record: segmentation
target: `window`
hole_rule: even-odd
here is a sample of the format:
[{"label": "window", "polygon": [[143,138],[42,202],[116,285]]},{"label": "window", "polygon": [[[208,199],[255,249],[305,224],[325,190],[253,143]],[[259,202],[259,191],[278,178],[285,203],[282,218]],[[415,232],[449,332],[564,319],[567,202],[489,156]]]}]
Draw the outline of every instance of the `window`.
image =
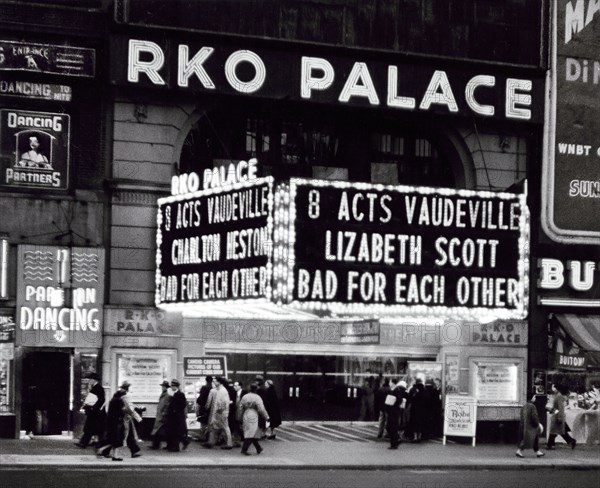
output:
[{"label": "window", "polygon": [[377,183],[455,187],[455,179],[448,155],[438,149],[438,143],[427,127],[401,126],[395,118],[382,119],[366,113],[328,110],[308,106],[298,107],[279,106],[274,104],[245,106],[223,102],[216,109],[202,112],[185,139],[180,156],[180,173],[194,171],[198,173],[231,162],[256,158],[259,164],[259,176],[271,175],[281,179],[296,177],[360,181]]},{"label": "window", "polygon": [[369,156],[370,163],[371,183],[397,184],[453,187],[456,183],[448,162],[441,157],[434,144],[430,139],[416,135],[408,131],[404,133],[376,133],[372,135]]}]

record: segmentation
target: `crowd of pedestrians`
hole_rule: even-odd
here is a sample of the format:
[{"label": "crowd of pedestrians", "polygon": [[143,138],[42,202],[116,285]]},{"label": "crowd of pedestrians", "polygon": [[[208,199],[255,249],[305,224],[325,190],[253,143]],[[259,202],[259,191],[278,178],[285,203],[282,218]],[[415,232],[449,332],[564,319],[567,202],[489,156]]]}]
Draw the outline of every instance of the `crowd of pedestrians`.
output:
[{"label": "crowd of pedestrians", "polygon": [[425,439],[440,436],[442,423],[442,408],[441,393],[430,380],[423,383],[422,379],[417,379],[410,389],[405,381],[394,378],[383,380],[383,384],[376,390],[374,406],[378,412],[378,437],[382,438],[386,433],[390,440],[390,449],[397,449],[402,441],[420,442]]},{"label": "crowd of pedestrians", "polygon": [[[263,450],[258,441],[263,438],[276,439],[275,429],[281,424],[281,415],[278,398],[272,381],[259,376],[249,386],[249,391],[245,390],[240,382],[232,382],[225,378],[207,376],[196,401],[197,419],[201,426],[199,439],[205,448],[212,448],[218,445],[227,450],[240,446],[242,454],[249,455],[249,448],[252,444],[259,455]],[[145,409],[136,407],[129,394],[131,383],[124,381],[109,401],[106,401],[104,390],[100,384],[98,375],[92,374],[89,381],[90,389],[83,406],[86,416],[83,434],[75,446],[85,449],[96,436],[97,455],[110,458],[114,461],[122,461],[123,449],[127,446],[133,458],[141,456],[137,426],[143,421],[141,416]],[[160,449],[163,442],[169,452],[178,452],[187,448],[191,441],[187,427],[187,400],[176,378],[170,382],[166,380],[160,384],[162,391],[158,399],[155,421],[151,433],[151,449]]]},{"label": "crowd of pedestrians", "polygon": [[[200,428],[197,440],[205,447],[211,449],[218,445],[225,450],[241,447],[241,453],[248,455],[252,445],[258,455],[264,450],[258,440],[276,438],[276,431],[282,420],[279,402],[273,382],[258,375],[246,390],[240,381],[233,382],[223,377],[207,376],[196,400],[196,413]],[[405,381],[395,378],[383,379],[379,386],[372,388],[373,399],[366,402],[365,407],[378,415],[378,438],[389,438],[389,449],[397,449],[402,441],[417,442],[441,435],[442,421],[442,404],[440,392],[432,382],[419,379],[409,388]],[[85,449],[96,436],[97,454],[120,462],[126,445],[133,459],[141,455],[137,425],[141,422],[145,408],[136,408],[129,393],[131,383],[124,381],[108,402],[97,374],[92,374],[89,381],[90,389],[83,406],[86,416],[83,434],[76,445]],[[191,441],[187,427],[188,403],[177,379],[160,383],[162,391],[158,399],[155,421],[151,433],[151,449],[159,449],[164,441],[167,451],[174,452],[186,449]],[[539,447],[539,439],[544,430],[535,405],[536,394],[521,409],[517,457],[524,457],[524,450],[532,448],[537,457],[545,456]],[[550,416],[547,449],[554,449],[556,437],[560,435],[574,449],[577,443],[569,434],[570,429],[565,416],[565,393],[552,384],[552,394],[546,408]]]}]

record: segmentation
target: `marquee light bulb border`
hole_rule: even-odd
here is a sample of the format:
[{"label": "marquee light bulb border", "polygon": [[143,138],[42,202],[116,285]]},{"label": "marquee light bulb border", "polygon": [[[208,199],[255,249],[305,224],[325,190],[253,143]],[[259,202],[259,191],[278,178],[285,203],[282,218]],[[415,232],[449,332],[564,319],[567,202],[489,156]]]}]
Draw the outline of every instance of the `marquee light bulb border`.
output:
[{"label": "marquee light bulb border", "polygon": [[268,253],[266,268],[267,277],[266,296],[258,298],[249,299],[208,300],[164,303],[160,299],[160,291],[162,254],[160,248],[163,238],[161,228],[163,223],[160,208],[164,204],[180,202],[202,197],[206,197],[234,191],[246,189],[267,184],[268,188],[267,204],[268,208],[267,225],[267,234],[273,236],[273,195],[274,177],[268,176],[249,181],[232,184],[204,190],[160,198],[156,201],[159,208],[157,212],[156,259],[155,288],[155,305],[162,309],[181,312],[190,307],[198,306],[209,311],[209,306],[238,305],[270,302],[272,295],[272,280],[273,274],[272,250]]},{"label": "marquee light bulb border", "polygon": [[[274,283],[273,298],[279,306],[287,306],[317,313],[327,311],[339,315],[357,315],[429,317],[489,322],[495,319],[524,319],[527,315],[529,280],[529,224],[530,218],[524,194],[417,186],[372,184],[364,182],[353,182],[291,178],[289,183],[279,184],[275,192],[274,271]],[[314,301],[298,301],[293,299],[294,280],[296,233],[294,226],[297,215],[296,197],[298,187],[303,185],[315,188],[325,188],[384,191],[407,194],[471,197],[490,199],[513,200],[518,199],[520,209],[518,246],[519,250],[518,269],[518,292],[520,299],[516,309],[493,309],[482,307],[446,307],[442,306],[350,303]]]},{"label": "marquee light bulb border", "polygon": [[[162,213],[157,211],[156,307],[199,316],[225,318],[236,314],[226,308],[232,305],[244,305],[253,318],[272,319],[280,313],[316,318],[326,313],[339,318],[357,316],[379,317],[392,319],[397,316],[446,320],[465,320],[481,322],[488,322],[498,319],[524,319],[527,315],[529,280],[529,213],[526,203],[526,195],[501,192],[400,185],[386,185],[369,183],[292,178],[275,186],[273,177],[265,177],[248,182],[243,182],[207,190],[162,198],[157,201],[159,205],[249,188],[267,183],[269,187],[267,229],[272,238],[272,247],[267,260],[267,271],[268,283],[266,296],[253,299],[235,299],[164,303],[160,301],[159,285],[161,278],[160,266],[162,261],[160,246],[162,242]],[[520,210],[518,248],[518,294],[520,298],[517,308],[511,309],[476,307],[453,307],[422,305],[374,304],[313,301],[299,301],[293,299],[296,259],[294,247],[298,243],[295,227],[298,209],[296,199],[298,187],[302,185],[318,188],[327,188],[380,191],[408,194],[472,197],[487,199],[518,200]]]}]

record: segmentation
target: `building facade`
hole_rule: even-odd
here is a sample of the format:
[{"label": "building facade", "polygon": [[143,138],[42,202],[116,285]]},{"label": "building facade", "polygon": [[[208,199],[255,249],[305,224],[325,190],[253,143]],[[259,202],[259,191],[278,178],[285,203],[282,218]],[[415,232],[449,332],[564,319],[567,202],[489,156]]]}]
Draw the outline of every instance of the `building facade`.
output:
[{"label": "building facade", "polygon": [[[228,376],[247,383],[259,374],[273,379],[287,419],[351,420],[373,418],[368,396],[382,376],[435,379],[442,393],[478,396],[481,433],[515,421],[531,380],[529,363],[533,349],[536,368],[547,369],[545,323],[529,315],[530,285],[538,275],[521,228],[508,238],[493,226],[491,210],[475,237],[453,224],[434,238],[457,265],[431,264],[428,276],[437,273],[449,282],[459,269],[480,279],[504,283],[503,269],[489,257],[475,274],[457,256],[473,264],[476,239],[510,243],[502,261],[521,293],[512,303],[502,298],[508,290],[488,288],[490,315],[477,317],[476,288],[457,305],[426,312],[431,282],[424,281],[413,302],[422,309],[398,308],[378,315],[368,298],[357,293],[355,302],[370,305],[364,314],[296,307],[262,308],[234,301],[207,307],[158,307],[161,285],[157,278],[158,198],[170,198],[173,177],[193,173],[226,181],[230,165],[255,160],[256,177],[273,179],[273,191],[293,178],[348,190],[355,202],[374,203],[375,197],[355,197],[362,187],[373,194],[401,186],[451,203],[453,198],[473,198],[472,209],[487,202],[509,220],[508,208],[495,203],[519,194],[531,209],[538,209],[545,115],[549,6],[545,1],[443,2],[270,2],[258,9],[246,2],[176,2],[167,12],[161,3],[130,0],[109,6],[99,1],[86,10],[48,6],[53,12],[81,17],[94,26],[86,35],[66,34],[67,17],[30,38],[20,23],[4,19],[6,44],[69,45],[82,56],[93,50],[95,71],[81,77],[11,65],[1,70],[2,82],[36,82],[49,85],[71,85],[71,102],[2,95],[2,112],[11,117],[69,116],[70,140],[64,141],[51,131],[47,141],[68,148],[67,185],[41,192],[39,187],[4,183],[0,202],[11,218],[0,225],[7,251],[7,283],[1,311],[21,328],[26,308],[50,308],[41,290],[36,304],[38,287],[64,289],[67,309],[91,310],[101,301],[101,341],[89,343],[89,321],[59,346],[54,338],[35,347],[22,343],[23,332],[15,333],[14,356],[7,364],[7,415],[14,419],[13,432],[25,429],[25,415],[39,432],[50,432],[43,404],[33,407],[35,368],[64,355],[62,400],[60,430],[75,430],[87,372],[99,371],[109,395],[125,378],[133,382],[132,393],[152,418],[163,378],[182,377],[191,402],[201,380],[186,368],[192,358],[225,356]],[[28,251],[52,254],[52,271],[70,278],[46,283],[27,282],[24,271]],[[69,258],[78,253],[104,272],[104,284],[77,284]],[[3,172],[26,151],[13,147],[21,126],[2,133]],[[316,261],[318,238],[298,230],[296,239]],[[360,270],[385,273],[392,269],[370,259]],[[40,314],[38,322],[41,330],[58,331]],[[374,235],[386,226],[364,224],[364,232]],[[388,225],[388,233],[418,232]],[[27,354],[38,351],[40,360],[29,361]],[[24,5],[19,18],[27,26]],[[518,213],[527,221],[526,205]],[[332,229],[320,223],[314,231]],[[423,262],[434,257],[424,251]],[[88,342],[78,343],[76,332]]]}]

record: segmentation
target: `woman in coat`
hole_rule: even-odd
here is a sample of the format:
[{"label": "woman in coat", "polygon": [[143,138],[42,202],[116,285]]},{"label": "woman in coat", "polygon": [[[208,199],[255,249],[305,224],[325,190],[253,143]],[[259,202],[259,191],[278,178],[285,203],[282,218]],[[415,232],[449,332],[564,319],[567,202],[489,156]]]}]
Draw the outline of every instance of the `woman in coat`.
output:
[{"label": "woman in coat", "polygon": [[531,398],[521,409],[519,431],[519,441],[518,448],[515,455],[520,458],[524,457],[522,450],[528,448],[532,448],[538,457],[544,456],[543,452],[539,450],[539,436],[541,432],[541,425],[535,404],[534,403],[536,397],[534,393]]},{"label": "woman in coat", "polygon": [[113,460],[120,459],[118,455],[118,449],[123,447],[126,438],[125,415],[125,405],[122,398],[127,392],[123,390],[118,390],[113,396],[109,403],[106,421],[106,440],[111,447]]},{"label": "woman in coat", "polygon": [[259,418],[263,418],[265,421],[269,421],[269,415],[260,396],[257,394],[258,388],[257,382],[250,385],[250,392],[243,396],[239,402],[238,411],[238,418],[242,419],[244,438],[241,452],[246,455],[249,455],[248,449],[252,443],[256,449],[258,455],[263,450],[258,441],[262,437],[263,433],[262,428],[259,427]]},{"label": "woman in coat", "polygon": [[[140,449],[136,441],[137,435],[133,421],[141,422],[142,419],[136,411],[132,401],[127,397],[130,384],[125,380],[110,401],[107,416],[107,440],[111,448],[113,461],[123,461],[119,454],[119,450],[126,442],[133,458],[141,456]],[[101,447],[98,452],[103,452],[105,447]]]},{"label": "woman in coat", "polygon": [[281,425],[282,421],[281,416],[281,412],[277,395],[272,380],[268,380],[264,383],[266,389],[264,399],[264,405],[270,419],[268,439],[276,439],[275,428]]},{"label": "woman in coat", "polygon": [[555,449],[555,440],[557,435],[562,436],[565,441],[574,449],[577,441],[571,437],[568,433],[570,430],[566,422],[566,417],[565,410],[566,400],[562,390],[561,392],[553,383],[551,390],[554,395],[550,406],[546,408],[550,414],[550,422],[547,443],[547,449],[551,450]]}]

